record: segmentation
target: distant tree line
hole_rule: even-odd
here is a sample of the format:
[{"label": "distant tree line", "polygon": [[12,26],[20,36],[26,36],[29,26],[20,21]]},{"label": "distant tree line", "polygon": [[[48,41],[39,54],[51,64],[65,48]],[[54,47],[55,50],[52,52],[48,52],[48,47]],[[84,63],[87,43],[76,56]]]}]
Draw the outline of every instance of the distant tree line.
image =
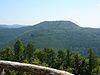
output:
[{"label": "distant tree line", "polygon": [[[21,40],[17,40],[15,44],[14,43],[13,48],[11,48],[9,47],[2,50],[0,50],[0,60],[3,60],[14,61],[27,63],[34,64],[44,66],[45,66],[61,70],[64,70],[72,73],[76,75],[100,75],[100,58],[96,57],[96,56],[92,49],[88,49],[88,56],[86,57],[83,56],[79,53],[72,52],[72,50],[68,49],[65,51],[60,49],[59,48],[56,52],[55,49],[44,48],[42,49],[35,48],[33,44],[31,43],[33,42],[29,42],[26,47]],[[6,70],[7,75],[32,75],[34,74],[30,74],[25,72],[21,72]]]}]

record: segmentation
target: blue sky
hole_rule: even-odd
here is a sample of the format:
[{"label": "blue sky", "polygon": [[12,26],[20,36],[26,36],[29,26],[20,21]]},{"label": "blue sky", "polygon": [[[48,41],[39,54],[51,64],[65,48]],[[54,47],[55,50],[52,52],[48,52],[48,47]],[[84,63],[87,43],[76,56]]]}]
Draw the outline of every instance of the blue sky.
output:
[{"label": "blue sky", "polygon": [[83,27],[100,27],[100,0],[0,0],[0,24],[15,24],[30,25],[30,24],[32,25],[38,23],[42,21],[46,21],[59,20],[64,20],[68,21],[66,20],[72,21],[77,24]]}]

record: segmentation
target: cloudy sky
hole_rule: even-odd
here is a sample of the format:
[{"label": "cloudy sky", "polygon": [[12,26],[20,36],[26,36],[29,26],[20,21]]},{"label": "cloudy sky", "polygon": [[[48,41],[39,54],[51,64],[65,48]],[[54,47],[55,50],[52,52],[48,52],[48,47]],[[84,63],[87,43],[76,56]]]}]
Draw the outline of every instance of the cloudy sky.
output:
[{"label": "cloudy sky", "polygon": [[0,0],[0,24],[16,24],[29,25],[33,25],[40,22],[45,21],[59,20],[63,20],[67,21],[68,20],[73,22],[83,27],[100,27],[100,0]]}]

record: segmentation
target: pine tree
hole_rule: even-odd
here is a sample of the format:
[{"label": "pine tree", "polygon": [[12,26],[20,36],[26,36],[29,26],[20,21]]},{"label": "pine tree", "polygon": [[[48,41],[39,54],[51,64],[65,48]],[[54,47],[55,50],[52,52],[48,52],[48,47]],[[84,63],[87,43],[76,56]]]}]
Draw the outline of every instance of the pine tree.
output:
[{"label": "pine tree", "polygon": [[89,72],[88,67],[88,62],[87,64],[86,59],[82,59],[80,65],[80,75],[88,75],[88,70]]},{"label": "pine tree", "polygon": [[65,54],[65,52],[61,50],[59,50],[57,54],[56,62],[55,67],[57,69],[63,69],[64,67]]},{"label": "pine tree", "polygon": [[32,43],[33,42],[29,42],[27,45],[25,52],[26,56],[27,59],[29,63],[32,63],[33,55],[34,47]]},{"label": "pine tree", "polygon": [[24,46],[21,40],[17,40],[15,44],[14,45],[15,56],[15,60],[20,62],[24,59],[23,58]]},{"label": "pine tree", "polygon": [[56,54],[55,53],[52,49],[44,48],[43,52],[44,50],[44,55],[45,61],[44,59],[45,63],[47,63],[49,67],[53,67],[54,66],[55,58]]},{"label": "pine tree", "polygon": [[96,57],[92,49],[89,49],[88,53],[89,65],[89,75],[93,75],[92,74],[93,69],[96,67],[96,60],[97,62]]},{"label": "pine tree", "polygon": [[35,59],[38,59],[40,62],[41,65],[44,61],[45,59],[45,57],[44,55],[46,54],[43,52],[43,50],[36,49],[34,53]]},{"label": "pine tree", "polygon": [[13,60],[14,56],[14,54],[11,48],[9,47],[7,48],[4,49],[4,50],[0,52],[1,56],[1,59],[6,60]]},{"label": "pine tree", "polygon": [[71,54],[70,50],[67,50],[66,56],[65,59],[65,66],[66,68],[71,66],[71,58],[72,54]]},{"label": "pine tree", "polygon": [[74,67],[73,73],[76,75],[80,75],[80,70],[81,66],[80,68],[80,62],[81,62],[79,54],[75,54],[74,57],[74,63],[73,67]]}]

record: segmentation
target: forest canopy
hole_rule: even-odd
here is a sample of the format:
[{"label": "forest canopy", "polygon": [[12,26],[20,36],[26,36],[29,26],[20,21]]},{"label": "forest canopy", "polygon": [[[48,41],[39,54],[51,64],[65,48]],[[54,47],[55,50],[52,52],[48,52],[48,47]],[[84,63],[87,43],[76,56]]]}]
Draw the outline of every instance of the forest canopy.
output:
[{"label": "forest canopy", "polygon": [[[60,49],[56,50],[51,48],[43,48],[41,49],[35,48],[32,42],[29,42],[26,46],[21,40],[17,40],[15,44],[14,44],[12,48],[11,47],[5,48],[1,50],[0,51],[0,60],[3,60],[14,61],[28,63],[38,65],[49,67],[61,70],[64,70],[72,73],[76,75],[99,75],[100,73],[100,58],[96,56],[96,55],[93,51],[92,49],[88,49],[88,53],[87,56],[84,56],[82,55],[78,52],[73,52],[72,50],[68,49],[64,50]],[[10,75],[29,75],[29,73],[24,72],[20,72],[7,70],[7,75],[9,74]]]}]

